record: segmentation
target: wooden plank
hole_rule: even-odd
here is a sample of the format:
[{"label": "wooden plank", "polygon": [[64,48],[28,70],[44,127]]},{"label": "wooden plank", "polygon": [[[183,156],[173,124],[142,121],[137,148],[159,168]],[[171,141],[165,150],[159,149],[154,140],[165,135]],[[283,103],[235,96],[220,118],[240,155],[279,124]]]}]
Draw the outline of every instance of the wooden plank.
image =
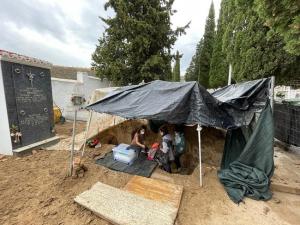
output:
[{"label": "wooden plank", "polygon": [[183,191],[183,186],[173,184],[158,180],[139,176],[134,176],[126,185],[124,188],[125,190],[151,200],[157,201],[171,205],[178,209],[180,205],[182,195]]},{"label": "wooden plank", "polygon": [[127,225],[173,225],[177,214],[177,209],[173,206],[169,204],[164,204],[160,202],[151,200],[132,193],[124,190],[122,190],[97,182],[91,189],[84,192],[79,195],[74,199],[77,203],[93,212],[102,218],[114,224]]},{"label": "wooden plank", "polygon": [[160,180],[164,181],[168,183],[173,183],[174,185],[175,181],[174,178],[171,177],[166,174],[168,172],[165,172],[160,169],[156,168],[153,173],[152,173],[150,178],[158,180]]}]

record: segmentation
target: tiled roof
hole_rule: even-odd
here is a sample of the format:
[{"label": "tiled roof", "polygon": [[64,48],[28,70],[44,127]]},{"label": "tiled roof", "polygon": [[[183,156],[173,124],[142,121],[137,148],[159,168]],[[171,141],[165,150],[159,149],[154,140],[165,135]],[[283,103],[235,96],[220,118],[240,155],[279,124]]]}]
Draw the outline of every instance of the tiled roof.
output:
[{"label": "tiled roof", "polygon": [[49,68],[53,65],[50,62],[35,58],[26,56],[19,54],[0,49],[0,59],[2,60],[9,61],[22,64],[30,65],[40,67],[44,67]]},{"label": "tiled roof", "polygon": [[51,76],[57,78],[64,79],[68,79],[77,80],[77,72],[86,72],[90,75],[88,76],[95,76],[95,72],[89,68],[75,67],[69,67],[53,65],[51,69]]}]

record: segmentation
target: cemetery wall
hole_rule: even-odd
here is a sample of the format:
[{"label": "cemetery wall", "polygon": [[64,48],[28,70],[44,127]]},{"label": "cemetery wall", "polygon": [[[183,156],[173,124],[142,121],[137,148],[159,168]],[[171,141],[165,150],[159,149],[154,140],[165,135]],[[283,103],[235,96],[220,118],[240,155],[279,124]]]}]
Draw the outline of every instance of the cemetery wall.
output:
[{"label": "cemetery wall", "polygon": [[[52,85],[52,91],[54,104],[58,106],[61,110],[64,117],[68,120],[72,120],[74,115],[74,111],[76,107],[71,100],[73,95],[78,95],[83,97],[87,101],[81,106],[83,107],[89,104],[90,100],[95,89],[109,87],[109,82],[92,76],[89,76],[87,72],[77,72],[77,80],[65,79],[56,78],[52,77],[51,79]],[[88,112],[85,110],[80,110],[78,113],[78,120],[86,121],[88,118]]]}]

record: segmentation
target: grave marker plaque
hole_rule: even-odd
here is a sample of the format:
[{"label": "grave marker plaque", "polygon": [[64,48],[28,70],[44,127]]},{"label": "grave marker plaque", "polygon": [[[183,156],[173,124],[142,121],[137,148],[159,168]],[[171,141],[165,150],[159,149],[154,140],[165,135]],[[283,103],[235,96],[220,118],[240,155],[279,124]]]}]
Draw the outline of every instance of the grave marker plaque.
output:
[{"label": "grave marker plaque", "polygon": [[[20,58],[20,56],[15,54],[13,58],[8,55],[0,55],[1,72],[0,73],[1,76],[0,83],[4,90],[0,90],[4,96],[4,103],[1,98],[0,108],[6,108],[7,120],[5,126],[8,126],[9,135],[10,135],[12,149],[16,149],[25,146],[47,139],[54,136],[53,105],[51,83],[50,68],[51,64],[39,60],[27,58]],[[1,121],[1,126],[4,125]]]}]

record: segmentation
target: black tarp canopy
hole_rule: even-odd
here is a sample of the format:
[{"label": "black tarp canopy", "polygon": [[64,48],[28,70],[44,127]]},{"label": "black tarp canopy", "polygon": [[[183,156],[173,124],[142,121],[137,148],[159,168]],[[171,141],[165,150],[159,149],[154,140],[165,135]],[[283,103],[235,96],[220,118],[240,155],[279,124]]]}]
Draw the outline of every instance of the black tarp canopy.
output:
[{"label": "black tarp canopy", "polygon": [[204,88],[196,82],[169,82],[157,80],[149,83],[123,87],[113,92],[106,97],[86,107],[87,109],[102,113],[117,115],[129,119],[143,119],[163,121],[173,124],[198,124],[206,126],[218,127],[226,129],[248,125],[253,117],[255,111],[261,110],[265,105],[268,98],[268,94],[270,78],[246,82],[241,84],[234,84],[221,89],[211,94]]},{"label": "black tarp canopy", "polygon": [[[124,87],[113,92],[106,97],[88,106],[87,109],[102,113],[117,115],[129,119],[145,119],[157,121],[164,121],[173,124],[198,124],[199,153],[200,183],[202,187],[201,156],[201,137],[200,133],[201,129],[200,125],[224,128],[229,130],[227,133],[221,169],[218,173],[220,180],[223,184],[230,198],[237,203],[241,202],[244,196],[265,200],[271,198],[271,194],[269,190],[270,180],[273,173],[274,166],[273,157],[273,121],[271,109],[269,102],[271,78],[267,78],[227,86],[216,91],[211,94],[204,88],[196,82],[167,82],[159,80],[144,84]],[[262,112],[257,123],[254,117],[256,112]]]}]

